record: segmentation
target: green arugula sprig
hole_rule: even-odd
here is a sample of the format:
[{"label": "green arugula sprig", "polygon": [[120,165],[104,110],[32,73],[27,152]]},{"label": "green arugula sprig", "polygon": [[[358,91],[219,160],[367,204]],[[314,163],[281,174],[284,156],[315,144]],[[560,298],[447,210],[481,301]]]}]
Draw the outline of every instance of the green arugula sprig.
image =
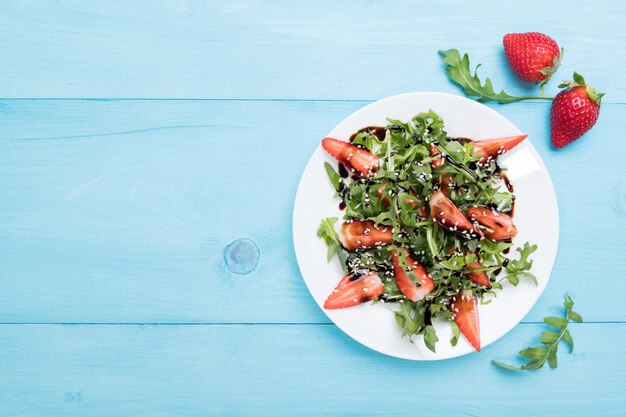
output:
[{"label": "green arugula sprig", "polygon": [[333,257],[337,249],[341,247],[341,243],[338,235],[334,228],[334,224],[337,222],[338,218],[336,217],[327,217],[329,218],[322,219],[321,223],[317,231],[317,235],[322,238],[325,242],[328,250],[327,255],[327,261],[329,262]]},{"label": "green arugula sprig", "polygon": [[506,364],[496,360],[492,360],[493,364],[502,368],[513,371],[526,370],[537,370],[543,367],[546,361],[551,368],[557,368],[558,363],[557,360],[558,344],[562,340],[568,343],[571,353],[574,347],[574,341],[568,329],[568,326],[571,320],[575,321],[579,323],[583,321],[582,317],[577,313],[572,310],[574,303],[570,296],[566,292],[564,304],[566,311],[565,317],[545,317],[543,322],[559,331],[548,330],[541,332],[540,341],[545,347],[529,347],[519,352],[519,355],[531,361],[519,367]]},{"label": "green arugula sprig", "polygon": [[491,80],[486,77],[483,84],[477,74],[480,64],[476,66],[473,75],[470,65],[469,55],[466,52],[462,57],[458,50],[454,49],[444,50],[439,51],[443,61],[446,64],[445,71],[450,79],[455,83],[462,87],[466,96],[474,98],[480,102],[486,102],[493,101],[504,104],[531,99],[537,99],[552,100],[554,97],[540,95],[536,96],[512,96],[506,93],[502,89],[499,93],[494,90]]},{"label": "green arugula sprig", "polygon": [[331,262],[330,261],[336,253],[343,270],[347,273],[348,271],[346,262],[348,258],[348,253],[344,250],[337,233],[334,228],[334,224],[338,221],[338,217],[331,217],[323,219],[317,231],[317,235],[323,239],[327,246],[327,262]]}]

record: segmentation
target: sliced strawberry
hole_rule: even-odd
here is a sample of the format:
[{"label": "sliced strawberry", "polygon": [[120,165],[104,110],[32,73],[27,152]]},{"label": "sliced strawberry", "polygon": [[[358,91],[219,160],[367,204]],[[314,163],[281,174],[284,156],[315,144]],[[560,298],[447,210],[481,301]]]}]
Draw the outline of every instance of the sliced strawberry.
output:
[{"label": "sliced strawberry", "polygon": [[359,270],[344,276],[337,286],[325,301],[324,308],[330,310],[351,307],[374,299],[378,297],[383,293],[384,289],[383,283],[377,274],[368,270]]},{"label": "sliced strawberry", "polygon": [[458,233],[469,239],[484,239],[481,231],[476,228],[440,189],[432,195],[430,199],[430,209],[431,217],[444,229]]},{"label": "sliced strawberry", "polygon": [[[385,181],[376,191],[376,196],[381,199],[383,203],[389,207],[390,201],[389,195],[385,191],[389,181]],[[404,203],[409,204],[415,207],[419,206],[419,211],[420,217],[425,218],[423,219],[429,218],[425,207],[419,203],[415,201],[405,197],[404,199]],[[416,197],[419,197],[416,193],[412,191],[408,191],[408,193]]]},{"label": "sliced strawberry", "polygon": [[472,207],[468,209],[467,216],[472,220],[487,228],[483,230],[484,235],[494,241],[509,241],[518,234],[517,227],[513,224],[513,220],[509,215],[483,206],[478,207]]},{"label": "sliced strawberry", "polygon": [[475,349],[479,352],[481,348],[480,343],[479,319],[476,298],[469,289],[452,297],[450,309],[454,314],[454,320],[458,326],[461,332]]},{"label": "sliced strawberry", "polygon": [[[438,158],[434,158],[431,162],[431,166],[434,170],[435,169],[442,166],[445,162],[444,158],[440,157],[436,157]],[[431,144],[429,146],[429,150],[431,157],[433,157],[441,153],[439,150],[435,145]]]},{"label": "sliced strawberry", "polygon": [[327,137],[322,140],[322,147],[334,158],[346,166],[352,172],[362,177],[369,178],[373,176],[380,167],[380,159],[370,152],[365,149],[356,146],[350,143]]},{"label": "sliced strawberry", "polygon": [[519,135],[517,136],[513,136],[475,141],[471,142],[474,147],[474,156],[481,156],[479,162],[484,163],[496,158],[508,151],[523,141],[528,135]]},{"label": "sliced strawberry", "polygon": [[402,249],[406,252],[406,261],[408,265],[416,275],[420,285],[418,286],[413,282],[401,264],[398,256],[395,250],[391,251],[393,260],[395,281],[399,289],[406,297],[412,301],[418,301],[422,299],[434,289],[434,282],[428,273],[425,267],[416,261],[409,253],[406,249]]},{"label": "sliced strawberry", "polygon": [[[472,281],[489,289],[491,285],[488,276],[484,270],[478,270],[468,273],[467,275]],[[481,269],[484,267],[478,262],[474,262],[467,265],[468,269]]]},{"label": "sliced strawberry", "polygon": [[345,249],[352,251],[359,249],[363,249],[383,246],[392,243],[392,226],[379,226],[371,221],[366,221],[352,220],[343,223],[340,234],[340,239]]}]

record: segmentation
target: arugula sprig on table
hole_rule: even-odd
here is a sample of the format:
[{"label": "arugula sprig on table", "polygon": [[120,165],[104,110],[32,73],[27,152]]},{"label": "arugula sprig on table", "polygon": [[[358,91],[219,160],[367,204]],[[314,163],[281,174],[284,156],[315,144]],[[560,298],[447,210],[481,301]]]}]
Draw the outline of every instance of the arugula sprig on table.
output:
[{"label": "arugula sprig on table", "polygon": [[483,83],[478,76],[477,71],[481,64],[477,65],[472,75],[469,57],[467,53],[461,55],[457,49],[440,50],[439,52],[445,65],[446,63],[445,71],[449,78],[462,88],[466,96],[473,98],[480,102],[486,102],[493,101],[504,104],[531,99],[537,99],[552,100],[554,97],[540,95],[528,96],[513,96],[506,93],[502,89],[499,93],[494,90],[491,80],[487,77]]},{"label": "arugula sprig on table", "polygon": [[574,321],[579,323],[584,321],[580,315],[572,310],[575,303],[566,292],[564,304],[566,310],[564,317],[548,317],[544,318],[544,323],[558,331],[546,330],[541,333],[540,341],[543,346],[539,347],[529,347],[520,351],[518,355],[531,361],[519,367],[507,364],[493,359],[492,363],[497,366],[511,371],[530,370],[537,370],[543,367],[546,361],[551,368],[557,368],[558,364],[557,357],[559,342],[562,340],[568,344],[570,353],[573,352],[574,342],[568,328],[569,322]]}]

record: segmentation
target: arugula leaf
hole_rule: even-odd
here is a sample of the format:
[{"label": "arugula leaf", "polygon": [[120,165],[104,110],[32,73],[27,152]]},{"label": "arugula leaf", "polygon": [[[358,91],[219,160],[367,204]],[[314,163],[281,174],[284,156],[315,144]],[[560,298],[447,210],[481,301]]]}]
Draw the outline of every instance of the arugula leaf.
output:
[{"label": "arugula leaf", "polygon": [[446,65],[445,71],[450,79],[457,84],[461,86],[466,96],[473,98],[480,102],[484,102],[495,101],[501,104],[505,104],[530,99],[543,99],[552,100],[554,97],[542,96],[512,96],[506,93],[502,90],[498,93],[494,90],[491,80],[486,77],[483,84],[477,74],[480,64],[476,66],[473,75],[472,73],[468,54],[466,53],[462,56],[457,49],[451,49],[438,51]]},{"label": "arugula leaf", "polygon": [[524,358],[532,360],[531,361],[519,367],[506,364],[496,360],[492,360],[493,364],[504,369],[512,371],[527,370],[538,370],[547,362],[551,368],[557,368],[558,364],[557,354],[559,342],[563,340],[570,346],[570,353],[573,352],[574,342],[567,328],[571,320],[582,322],[582,317],[577,313],[572,310],[574,303],[570,296],[566,292],[564,304],[566,310],[565,317],[548,317],[544,318],[544,322],[549,326],[560,331],[547,330],[542,332],[540,338],[540,342],[546,347],[529,347],[520,351],[519,355]]},{"label": "arugula leaf", "polygon": [[453,336],[450,341],[451,346],[456,346],[458,342],[460,334],[460,330],[458,326],[455,321],[451,321]]},{"label": "arugula leaf", "polygon": [[317,232],[317,235],[322,238],[325,242],[328,248],[327,258],[327,262],[330,262],[338,247],[341,247],[341,243],[338,235],[334,228],[334,224],[337,222],[338,218],[334,217],[329,217],[322,220]]},{"label": "arugula leaf", "polygon": [[328,162],[324,162],[324,167],[331,183],[337,192],[341,191],[340,190],[341,177]]},{"label": "arugula leaf", "polygon": [[436,352],[435,347],[436,343],[439,339],[436,334],[435,328],[431,325],[429,325],[424,328],[424,342],[427,348],[433,352]]},{"label": "arugula leaf", "polygon": [[533,261],[527,259],[531,254],[536,251],[538,245],[530,245],[527,241],[523,247],[515,249],[520,253],[520,260],[511,260],[506,267],[508,275],[503,279],[507,279],[511,284],[516,285],[518,284],[521,278],[526,278],[531,280],[536,285],[538,285],[535,275],[529,272],[532,267]]},{"label": "arugula leaf", "polygon": [[419,302],[415,303],[411,302],[406,302],[402,299],[400,303],[401,311],[395,313],[396,324],[403,329],[403,336],[410,336],[422,333],[424,322],[424,308],[423,303]]}]

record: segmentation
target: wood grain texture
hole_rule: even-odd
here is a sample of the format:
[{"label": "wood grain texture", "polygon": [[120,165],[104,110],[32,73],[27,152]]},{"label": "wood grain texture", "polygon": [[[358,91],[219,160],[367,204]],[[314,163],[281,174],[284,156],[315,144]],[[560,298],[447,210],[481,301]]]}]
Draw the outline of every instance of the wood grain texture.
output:
[{"label": "wood grain texture", "polygon": [[442,362],[411,362],[383,356],[356,343],[332,325],[293,326],[289,325],[101,326],[0,326],[0,347],[3,375],[0,381],[0,416],[45,416],[49,417],[90,416],[383,416],[534,416],[622,416],[626,403],[623,388],[626,383],[626,366],[621,357],[626,338],[626,324],[574,325],[571,331],[576,341],[575,352],[570,356],[563,345],[558,369],[516,374],[495,368],[489,361],[494,358],[513,362],[520,347],[535,342],[543,325],[522,325],[483,352]]},{"label": "wood grain texture", "polygon": [[[0,101],[0,233],[0,263],[4,268],[0,280],[0,317],[3,322],[38,323],[71,322],[131,322],[322,323],[328,321],[311,299],[298,271],[291,243],[292,206],[297,183],[308,158],[321,139],[336,123],[365,103],[358,102],[100,101]],[[622,300],[626,285],[619,272],[624,267],[626,187],[623,161],[626,145],[619,134],[626,116],[626,105],[605,104],[598,124],[586,137],[558,152],[549,147],[546,105],[524,103],[497,108],[529,136],[546,163],[554,181],[561,213],[561,243],[553,275],[544,296],[526,319],[537,322],[570,291],[588,321],[626,320]],[[261,261],[255,272],[245,276],[231,274],[222,264],[224,247],[241,236],[253,239],[261,250]]]},{"label": "wood grain texture", "polygon": [[[626,178],[624,172],[626,101],[624,55],[626,8],[618,1],[556,3],[531,0],[517,6],[492,0],[464,3],[446,0],[426,4],[406,1],[290,1],[116,0],[0,1],[0,133],[0,417],[135,416],[350,416],[621,416],[626,415],[624,346],[626,342],[625,282]],[[551,172],[560,205],[561,241],[553,276],[543,296],[521,325],[481,353],[442,362],[416,363],[381,356],[351,340],[328,321],[309,295],[299,274],[291,243],[292,204],[300,173],[322,136],[346,116],[374,99],[411,91],[461,92],[446,79],[436,52],[453,46],[467,52],[497,87],[519,95],[537,89],[517,81],[507,67],[500,44],[503,33],[545,31],[567,49],[556,79],[570,78],[574,68],[606,95],[598,125],[580,141],[557,152],[548,145],[548,102],[494,107],[529,135]],[[512,360],[519,349],[537,341],[543,315],[559,314],[563,292],[571,293],[587,323],[573,325],[576,353],[561,355],[559,370],[513,375],[492,367],[490,359]],[[256,271],[243,277],[229,272],[223,264],[223,249],[242,236],[255,240],[262,254]],[[554,94],[557,80],[546,89]]]},{"label": "wood grain texture", "polygon": [[[252,1],[98,0],[27,1],[13,0],[0,3],[0,92],[3,97],[207,98],[375,99],[410,91],[458,91],[444,76],[437,54],[437,50],[455,47],[470,52],[475,63],[483,62],[482,73],[491,76],[496,86],[505,87],[513,93],[522,93],[530,88],[515,79],[507,67],[501,45],[504,33],[534,30],[551,34],[567,51],[556,79],[571,78],[573,70],[579,71],[600,90],[608,92],[604,102],[624,102],[626,95],[625,57],[620,51],[626,41],[624,26],[626,11],[621,1],[576,1],[568,3],[567,12],[561,3],[532,0],[517,7],[498,1],[457,2],[452,0],[424,3],[407,1],[310,1],[294,3],[287,0],[267,2]],[[554,91],[558,82],[552,82],[548,90]]]}]

